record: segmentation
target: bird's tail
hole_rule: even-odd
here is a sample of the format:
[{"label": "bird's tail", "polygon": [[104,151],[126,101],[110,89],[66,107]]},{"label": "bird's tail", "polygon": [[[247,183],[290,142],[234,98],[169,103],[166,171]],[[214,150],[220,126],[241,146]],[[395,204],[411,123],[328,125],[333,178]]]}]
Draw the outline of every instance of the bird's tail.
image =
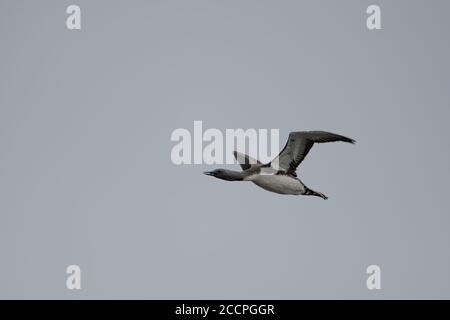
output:
[{"label": "bird's tail", "polygon": [[305,186],[305,191],[303,195],[316,196],[320,197],[325,200],[329,199],[328,198],[327,196],[321,193],[308,188],[308,187]]}]

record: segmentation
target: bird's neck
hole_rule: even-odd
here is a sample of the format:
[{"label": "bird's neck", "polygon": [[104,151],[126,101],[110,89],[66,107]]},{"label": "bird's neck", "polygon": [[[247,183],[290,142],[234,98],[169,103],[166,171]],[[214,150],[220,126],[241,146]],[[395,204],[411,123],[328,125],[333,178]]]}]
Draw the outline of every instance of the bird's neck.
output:
[{"label": "bird's neck", "polygon": [[249,174],[245,173],[247,172],[241,171],[225,170],[225,174],[223,175],[223,179],[229,181],[241,181]]}]

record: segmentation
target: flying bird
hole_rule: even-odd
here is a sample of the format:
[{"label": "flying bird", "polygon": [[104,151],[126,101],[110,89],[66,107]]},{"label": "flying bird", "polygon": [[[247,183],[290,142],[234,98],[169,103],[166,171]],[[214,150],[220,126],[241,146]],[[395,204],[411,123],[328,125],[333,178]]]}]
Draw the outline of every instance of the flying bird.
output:
[{"label": "flying bird", "polygon": [[354,144],[354,140],[341,135],[323,131],[306,131],[304,132],[291,132],[285,146],[276,158],[267,164],[263,164],[247,155],[234,151],[234,156],[241,166],[242,171],[236,171],[224,169],[218,169],[211,171],[204,172],[204,174],[228,181],[250,181],[262,188],[268,191],[280,194],[293,195],[298,195],[317,196],[327,200],[329,198],[322,193],[315,191],[307,187],[297,176],[296,169],[304,159],[315,143],[321,143],[341,141]]}]

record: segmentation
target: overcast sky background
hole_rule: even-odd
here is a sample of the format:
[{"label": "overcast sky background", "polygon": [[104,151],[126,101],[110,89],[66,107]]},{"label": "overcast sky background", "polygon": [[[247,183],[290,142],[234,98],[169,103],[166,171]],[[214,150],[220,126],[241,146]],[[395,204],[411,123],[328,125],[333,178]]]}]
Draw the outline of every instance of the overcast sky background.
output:
[{"label": "overcast sky background", "polygon": [[[366,9],[373,1],[249,1],[90,1],[76,0],[82,11],[82,31],[68,31],[65,10],[73,1],[0,1],[0,298],[103,298],[184,299],[249,298],[260,299],[343,298],[450,298],[450,207],[449,202],[450,36],[450,1],[376,1],[382,10],[382,31],[369,31],[366,27]],[[193,120],[202,120],[205,128],[280,128],[281,147],[291,130],[327,130],[357,139],[357,145],[338,143],[315,146],[301,166],[298,176],[311,188],[325,193],[330,199],[276,195],[248,183],[228,183],[200,174],[219,166],[196,165],[175,166],[170,159],[172,131],[177,128],[193,129]],[[82,291],[67,291],[65,268],[72,263],[82,268]],[[382,267],[382,290],[370,292],[366,287],[366,268],[373,263]]]}]

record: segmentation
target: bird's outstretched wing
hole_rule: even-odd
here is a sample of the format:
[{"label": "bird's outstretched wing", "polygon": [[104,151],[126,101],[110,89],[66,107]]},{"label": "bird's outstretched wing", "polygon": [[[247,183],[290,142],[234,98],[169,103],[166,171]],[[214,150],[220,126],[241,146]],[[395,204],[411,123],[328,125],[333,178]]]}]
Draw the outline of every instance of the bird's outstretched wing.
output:
[{"label": "bird's outstretched wing", "polygon": [[354,140],[347,137],[324,131],[307,131],[305,132],[291,132],[285,146],[280,153],[270,164],[270,166],[286,174],[296,177],[296,169],[306,156],[314,144],[315,143],[320,143],[340,141],[351,143],[355,142]]},{"label": "bird's outstretched wing", "polygon": [[234,151],[233,154],[236,160],[237,160],[241,167],[244,171],[249,169],[253,166],[251,165],[259,165],[262,163],[257,160],[245,154],[239,153],[241,152]]}]

